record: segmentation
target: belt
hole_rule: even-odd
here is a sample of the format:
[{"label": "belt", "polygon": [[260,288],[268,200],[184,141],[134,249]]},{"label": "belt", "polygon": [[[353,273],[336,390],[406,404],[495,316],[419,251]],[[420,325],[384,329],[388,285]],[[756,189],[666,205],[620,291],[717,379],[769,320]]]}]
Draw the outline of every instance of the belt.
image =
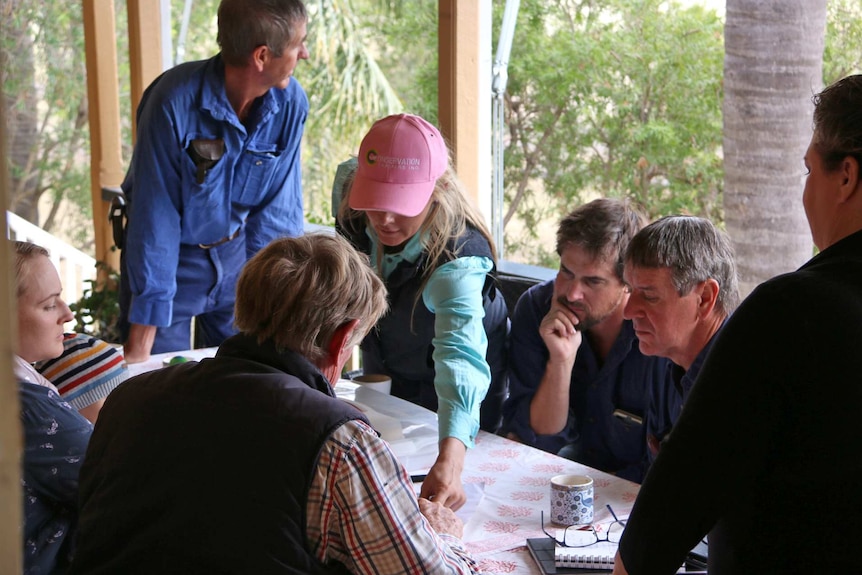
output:
[{"label": "belt", "polygon": [[229,242],[235,239],[239,234],[242,228],[237,228],[237,230],[231,235],[223,238],[213,243],[209,244],[198,244],[198,247],[205,250],[213,248]]}]

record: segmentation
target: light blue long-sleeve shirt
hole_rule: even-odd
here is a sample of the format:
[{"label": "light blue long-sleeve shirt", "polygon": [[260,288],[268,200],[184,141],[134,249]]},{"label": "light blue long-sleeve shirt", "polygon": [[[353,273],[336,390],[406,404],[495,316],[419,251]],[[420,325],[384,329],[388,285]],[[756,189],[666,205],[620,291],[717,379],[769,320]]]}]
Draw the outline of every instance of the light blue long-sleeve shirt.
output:
[{"label": "light blue long-sleeve shirt", "polygon": [[[470,256],[457,258],[438,267],[431,275],[422,293],[423,304],[435,315],[435,335],[432,341],[434,347],[433,358],[435,369],[435,388],[438,398],[438,426],[440,439],[451,437],[457,438],[469,448],[473,447],[479,427],[479,408],[490,386],[491,374],[486,359],[488,341],[483,325],[484,311],[482,293],[487,275],[493,268],[493,261],[485,257]],[[384,278],[388,277],[402,261],[416,263],[423,251],[420,234],[416,234],[407,243],[400,253],[385,253],[380,268]],[[377,238],[370,226],[367,231],[372,242],[371,263],[377,269]]]}]

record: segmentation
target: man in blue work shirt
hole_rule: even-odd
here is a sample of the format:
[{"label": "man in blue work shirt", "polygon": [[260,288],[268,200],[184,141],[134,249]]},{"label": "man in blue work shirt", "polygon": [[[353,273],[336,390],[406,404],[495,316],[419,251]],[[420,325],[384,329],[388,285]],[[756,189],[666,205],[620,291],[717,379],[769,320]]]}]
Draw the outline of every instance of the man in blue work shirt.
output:
[{"label": "man in blue work shirt", "polygon": [[128,222],[121,266],[121,328],[125,342],[125,358],[130,362],[145,361],[150,354],[191,348],[190,321],[194,317],[203,346],[216,346],[233,333],[235,286],[239,272],[247,260],[276,236],[296,236],[303,232],[300,144],[308,109],[307,95],[292,75],[299,60],[307,59],[306,36],[307,14],[301,0],[222,0],[218,12],[218,42],[222,52],[208,60],[182,64],[162,74],[146,89],[139,107],[137,142],[123,188],[128,201]]},{"label": "man in blue work shirt", "polygon": [[632,321],[642,353],[671,359],[664,379],[651,390],[646,422],[648,454],[650,462],[657,456],[661,441],[669,434],[679,415],[716,336],[739,301],[737,273],[730,239],[707,219],[690,216],[667,216],[647,225],[630,241],[625,257],[624,277],[632,290],[624,309],[624,317]]},{"label": "man in blue work shirt", "polygon": [[622,278],[623,258],[627,244],[644,223],[642,217],[624,201],[598,199],[577,208],[562,220],[557,232],[557,252],[560,257],[560,269],[555,279],[533,286],[520,297],[512,319],[509,370],[510,395],[504,407],[504,429],[511,437],[601,470],[638,482],[642,479],[646,464],[644,419],[649,389],[663,377],[666,360],[641,354],[631,321],[623,321],[623,309],[630,293]]}]

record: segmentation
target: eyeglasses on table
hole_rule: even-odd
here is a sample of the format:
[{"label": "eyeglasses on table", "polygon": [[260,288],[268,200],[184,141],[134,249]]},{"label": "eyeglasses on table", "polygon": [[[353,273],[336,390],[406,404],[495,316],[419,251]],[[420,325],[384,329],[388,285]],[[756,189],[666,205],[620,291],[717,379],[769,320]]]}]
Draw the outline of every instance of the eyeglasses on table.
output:
[{"label": "eyeglasses on table", "polygon": [[597,528],[595,524],[585,525],[573,525],[566,527],[563,531],[563,540],[561,541],[555,536],[551,535],[545,528],[544,519],[544,511],[541,512],[542,532],[561,547],[574,548],[587,547],[602,542],[618,543],[621,537],[625,527],[625,521],[619,520],[615,513],[608,503],[607,508],[615,520],[608,525],[606,529]]}]

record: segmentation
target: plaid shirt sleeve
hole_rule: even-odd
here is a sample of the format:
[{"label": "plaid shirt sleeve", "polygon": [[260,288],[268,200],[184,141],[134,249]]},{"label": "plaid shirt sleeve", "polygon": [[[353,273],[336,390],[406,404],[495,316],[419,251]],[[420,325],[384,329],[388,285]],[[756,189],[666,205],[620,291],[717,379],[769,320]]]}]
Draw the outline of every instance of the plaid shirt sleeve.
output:
[{"label": "plaid shirt sleeve", "polygon": [[413,486],[406,471],[396,458],[385,441],[380,439],[371,427],[360,421],[350,421],[337,429],[324,444],[318,462],[317,470],[310,489],[307,505],[307,535],[312,552],[323,563],[339,562],[356,574],[474,574],[480,571],[457,537],[436,533],[420,512]]}]

